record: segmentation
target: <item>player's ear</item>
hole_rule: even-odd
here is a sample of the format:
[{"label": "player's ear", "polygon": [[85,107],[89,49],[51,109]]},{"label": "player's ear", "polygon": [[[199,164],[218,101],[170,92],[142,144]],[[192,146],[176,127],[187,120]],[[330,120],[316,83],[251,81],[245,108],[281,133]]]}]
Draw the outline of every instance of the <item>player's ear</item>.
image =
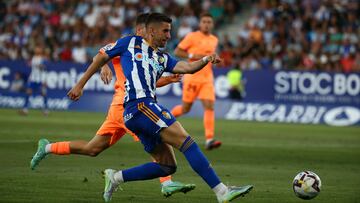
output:
[{"label": "player's ear", "polygon": [[153,26],[149,26],[149,30],[146,30],[153,36],[155,33],[155,27]]}]

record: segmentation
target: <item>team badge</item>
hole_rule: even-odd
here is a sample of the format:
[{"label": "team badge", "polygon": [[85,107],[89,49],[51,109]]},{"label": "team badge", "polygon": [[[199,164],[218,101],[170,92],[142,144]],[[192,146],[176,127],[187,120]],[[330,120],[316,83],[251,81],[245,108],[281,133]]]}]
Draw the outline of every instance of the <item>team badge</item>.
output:
[{"label": "team badge", "polygon": [[162,111],[162,115],[167,119],[171,119],[171,115],[166,111]]},{"label": "team badge", "polygon": [[161,63],[164,63],[165,60],[163,56],[162,58],[161,55],[158,60],[160,64]]},{"label": "team badge", "polygon": [[135,60],[140,61],[144,58],[143,57],[142,53],[136,53],[135,56]]}]

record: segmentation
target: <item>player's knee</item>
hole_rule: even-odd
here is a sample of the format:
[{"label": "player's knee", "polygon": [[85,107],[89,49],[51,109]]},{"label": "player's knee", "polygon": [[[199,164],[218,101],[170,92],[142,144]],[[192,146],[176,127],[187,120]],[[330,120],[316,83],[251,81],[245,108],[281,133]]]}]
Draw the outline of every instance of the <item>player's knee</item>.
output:
[{"label": "player's knee", "polygon": [[98,156],[103,150],[100,148],[90,148],[92,149],[88,149],[87,152],[88,155],[94,157]]},{"label": "player's knee", "polygon": [[191,109],[191,106],[183,106],[182,113],[184,114],[188,113]]},{"label": "player's knee", "polygon": [[208,101],[203,101],[203,105],[205,110],[214,110],[214,102]]},{"label": "player's knee", "polygon": [[175,173],[177,169],[177,166],[175,165],[164,165],[160,164],[160,166],[165,173],[164,175],[166,176],[171,175]]}]

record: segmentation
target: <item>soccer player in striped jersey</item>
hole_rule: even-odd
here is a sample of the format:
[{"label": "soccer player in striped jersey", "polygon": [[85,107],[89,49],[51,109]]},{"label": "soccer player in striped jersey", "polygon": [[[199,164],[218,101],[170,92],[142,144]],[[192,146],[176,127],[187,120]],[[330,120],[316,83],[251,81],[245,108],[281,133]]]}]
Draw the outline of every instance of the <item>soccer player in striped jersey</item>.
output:
[{"label": "soccer player in striped jersey", "polygon": [[107,169],[104,171],[105,181],[105,187],[103,197],[106,202],[110,201],[113,193],[121,183],[142,180],[146,180],[166,176],[172,174],[176,171],[176,160],[174,154],[173,147],[181,151],[193,169],[208,185],[215,192],[218,202],[222,203],[227,202],[244,195],[250,191],[254,186],[249,185],[241,187],[228,187],[222,183],[209,162],[195,142],[181,125],[167,109],[157,103],[155,94],[156,82],[164,72],[168,72],[179,74],[195,73],[205,67],[209,62],[214,63],[219,63],[220,59],[216,54],[208,55],[194,62],[178,61],[168,54],[161,51],[158,49],[165,46],[170,37],[171,24],[172,20],[165,15],[158,13],[153,13],[149,15],[146,24],[146,35],[144,38],[137,36],[130,36],[119,39],[116,43],[103,47],[104,53],[98,53],[79,82],[79,86],[69,93],[69,97],[74,100],[78,99],[81,95],[82,89],[93,73],[102,67],[108,61],[115,57],[120,56],[121,62],[126,80],[126,90],[124,104],[125,110],[123,115],[126,127],[137,135],[144,146],[144,150],[149,153],[158,162],[151,162],[131,168],[117,171],[112,169]]},{"label": "soccer player in striped jersey", "polygon": [[24,115],[28,115],[28,110],[30,106],[30,96],[32,96],[36,91],[36,93],[40,93],[43,98],[43,113],[44,115],[48,115],[47,97],[47,87],[45,79],[46,79],[46,67],[45,63],[46,61],[46,57],[44,56],[43,49],[40,47],[36,47],[34,53],[34,55],[31,60],[31,71],[28,80],[27,84],[26,93],[25,103],[23,108],[20,112],[20,114]]},{"label": "soccer player in striped jersey", "polygon": [[[120,62],[120,57],[114,57],[112,61],[116,75],[116,81],[114,87],[115,91],[111,105],[110,105],[106,119],[93,138],[89,141],[82,140],[70,141],[66,141],[51,143],[46,139],[39,140],[38,149],[30,163],[30,167],[34,170],[41,160],[45,158],[48,154],[61,155],[77,154],[91,156],[96,156],[109,147],[113,145],[127,133],[128,133],[137,139],[136,135],[134,134],[125,127],[122,115],[124,110],[125,79]],[[162,195],[167,197],[178,192],[183,192],[185,193],[194,189],[195,188],[195,184],[183,184],[183,183],[171,180],[171,176],[160,177]],[[149,14],[145,13],[139,15],[137,18],[135,27],[136,31],[136,35],[142,36],[145,32],[145,23]],[[163,77],[158,80],[156,84],[158,87],[166,85],[173,82],[177,82],[182,78],[177,75],[173,75],[171,76]],[[112,73],[109,67],[105,64],[101,70],[101,79],[107,84],[111,81]],[[103,53],[103,49],[99,51]]]}]

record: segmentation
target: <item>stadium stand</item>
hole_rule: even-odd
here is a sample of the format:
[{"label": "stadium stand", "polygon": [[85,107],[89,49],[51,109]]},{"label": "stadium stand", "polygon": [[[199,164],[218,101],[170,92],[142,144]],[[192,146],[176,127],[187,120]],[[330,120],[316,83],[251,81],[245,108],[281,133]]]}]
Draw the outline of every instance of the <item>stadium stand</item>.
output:
[{"label": "stadium stand", "polygon": [[219,1],[207,0],[156,0],[152,1],[138,0],[107,1],[103,0],[86,1],[64,0],[51,1],[47,0],[15,1],[0,1],[0,59],[29,59],[36,45],[42,45],[51,60],[71,61],[82,63],[89,61],[101,45],[114,41],[122,35],[131,34],[134,19],[139,12],[147,12],[154,11],[168,13],[174,20],[172,38],[168,45],[168,51],[174,50],[179,40],[189,32],[195,29],[198,21],[198,16],[204,11],[210,12],[216,20],[217,30],[221,29],[234,22],[235,15],[242,15],[244,5],[252,7],[255,13],[239,26],[238,33],[227,33],[227,35],[237,35],[236,40],[229,40],[228,36],[221,37],[221,42],[219,52],[224,60],[222,66],[229,67],[238,65],[244,70],[266,69],[311,70],[342,72],[360,72],[359,33],[359,2],[355,0],[329,0],[325,1],[317,0],[270,0],[248,1],[226,0]]},{"label": "stadium stand", "polygon": [[45,48],[48,55],[52,60],[72,61],[83,63],[89,60],[93,55],[97,53],[99,47],[105,44],[113,41],[124,35],[132,33],[133,21],[139,12],[148,12],[152,11],[165,12],[174,19],[172,36],[173,40],[169,45],[169,49],[175,47],[180,37],[195,29],[198,22],[197,16],[204,10],[209,11],[215,17],[217,24],[230,21],[232,17],[237,10],[234,8],[240,8],[235,1],[218,2],[206,1],[191,1],[183,0],[169,1],[165,0],[149,1],[134,0],[114,1],[89,1],[83,0],[79,1],[75,0],[66,1],[62,0],[53,1],[45,0],[33,0],[29,1],[17,0],[12,1],[0,1],[1,6],[0,15],[0,59],[29,59],[35,46],[40,44]]},{"label": "stadium stand", "polygon": [[[290,0],[277,1],[261,0],[256,5],[255,14],[249,18],[239,31],[238,36],[237,46],[233,46],[234,59],[244,70],[261,69],[311,70],[345,72],[360,71],[359,36],[359,1],[350,0],[346,1],[330,0],[326,1],[314,0],[306,0],[302,1]],[[223,43],[225,51],[231,44],[227,45]]]}]

